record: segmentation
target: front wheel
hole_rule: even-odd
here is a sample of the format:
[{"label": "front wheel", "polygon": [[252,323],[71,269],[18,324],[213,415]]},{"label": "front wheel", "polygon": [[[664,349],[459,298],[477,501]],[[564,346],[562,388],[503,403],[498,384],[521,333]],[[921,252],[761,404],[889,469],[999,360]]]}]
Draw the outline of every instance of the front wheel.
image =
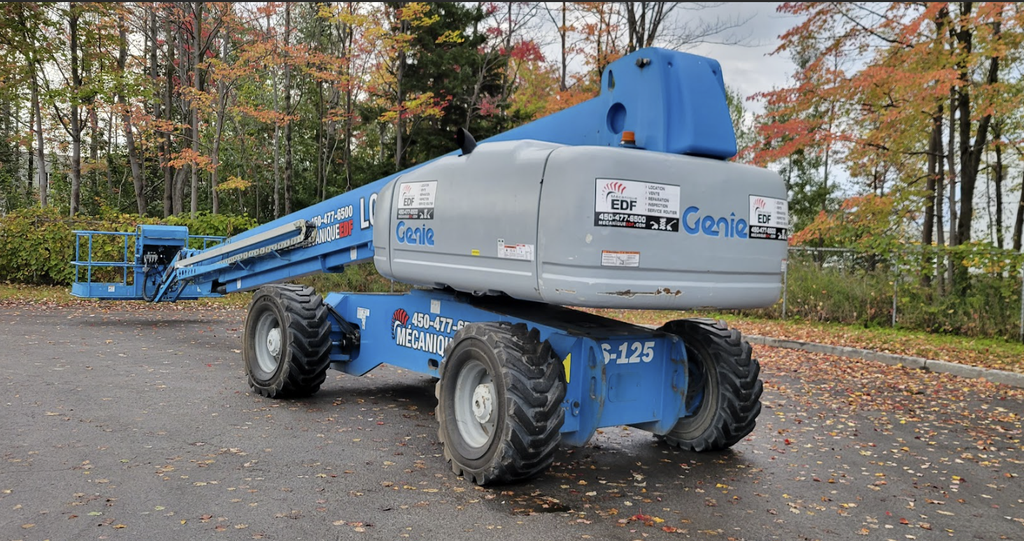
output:
[{"label": "front wheel", "polygon": [[683,319],[667,323],[658,330],[679,336],[685,344],[688,361],[688,380],[685,402],[686,413],[663,439],[671,445],[696,452],[724,450],[732,446],[752,432],[761,409],[760,397],[763,391],[763,385],[759,378],[760,367],[758,361],[752,357],[751,348],[736,329],[729,329],[724,322],[707,319]]},{"label": "front wheel", "polygon": [[560,440],[560,429],[564,420],[564,411],[561,406],[566,390],[563,369],[547,342],[541,342],[537,330],[529,331],[525,324],[493,323],[474,323],[464,327],[453,338],[440,369],[440,378],[436,386],[437,405],[436,416],[439,422],[439,437],[444,447],[444,453],[454,472],[480,485],[513,482],[528,479],[540,474],[550,466]]},{"label": "front wheel", "polygon": [[327,307],[312,288],[288,284],[264,286],[253,296],[246,319],[243,340],[243,353],[249,386],[258,393],[269,398],[293,398],[307,396],[317,392],[326,378],[331,344]]}]

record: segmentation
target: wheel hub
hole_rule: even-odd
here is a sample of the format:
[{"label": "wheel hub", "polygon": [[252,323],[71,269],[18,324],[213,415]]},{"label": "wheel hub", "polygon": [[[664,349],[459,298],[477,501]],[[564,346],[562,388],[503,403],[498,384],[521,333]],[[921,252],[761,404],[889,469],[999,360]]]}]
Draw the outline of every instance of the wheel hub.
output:
[{"label": "wheel hub", "polygon": [[268,311],[260,314],[252,337],[256,363],[254,368],[258,368],[258,375],[261,380],[269,379],[278,369],[281,361],[284,338],[279,320],[273,312]]},{"label": "wheel hub", "polygon": [[484,424],[490,421],[493,410],[493,393],[491,384],[482,384],[477,385],[473,393],[472,406],[473,415],[479,423]]},{"label": "wheel hub", "polygon": [[452,399],[453,411],[459,434],[471,454],[476,453],[473,458],[479,457],[486,449],[488,442],[494,433],[500,414],[500,404],[496,404],[498,391],[485,365],[475,359],[467,362],[455,375],[455,387]]},{"label": "wheel hub", "polygon": [[279,327],[275,327],[268,332],[266,341],[267,343],[267,348],[270,354],[274,357],[278,357],[281,350],[281,333]]}]

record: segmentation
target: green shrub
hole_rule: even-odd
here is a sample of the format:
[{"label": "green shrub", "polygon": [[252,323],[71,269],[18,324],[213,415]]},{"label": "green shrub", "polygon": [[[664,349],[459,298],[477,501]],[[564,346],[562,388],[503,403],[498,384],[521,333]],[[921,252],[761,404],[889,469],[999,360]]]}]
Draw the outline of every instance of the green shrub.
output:
[{"label": "green shrub", "polygon": [[[139,225],[161,223],[159,219],[112,212],[104,210],[97,216],[78,216],[71,220],[54,207],[42,208],[34,207],[15,211],[0,218],[0,281],[36,285],[52,285],[69,286],[76,278],[75,267],[70,263],[75,259],[77,242],[80,260],[88,259],[91,247],[86,236],[75,236],[75,231],[119,232],[134,233]],[[246,216],[230,216],[201,213],[194,219],[184,216],[169,217],[163,224],[188,226],[190,235],[230,236],[244,231],[256,225],[254,220]],[[134,237],[118,235],[93,235],[91,246],[92,261],[113,262],[125,262],[126,252],[129,264],[134,256]],[[92,268],[92,282],[121,282],[126,275],[121,267]],[[85,281],[85,269],[79,269],[79,280]],[[202,248],[202,240],[193,242],[192,248]],[[134,274],[127,272],[129,284]]]},{"label": "green shrub", "polygon": [[222,236],[229,237],[246,231],[258,225],[256,221],[246,215],[239,216],[219,214],[214,214],[205,211],[197,213],[194,219],[185,213],[171,216],[164,220],[164,224],[184,226],[188,227],[190,235]]},{"label": "green shrub", "polygon": [[[893,265],[895,257],[847,253],[811,253],[790,251],[787,269],[786,317],[813,321],[860,325],[867,327],[891,327],[893,322],[893,296],[896,295],[896,327],[976,337],[996,337],[1016,339],[1019,333],[1021,302],[1021,276],[1016,255],[983,257],[987,252],[958,247],[944,255],[970,264],[969,284],[959,293],[936,278],[925,280],[923,276],[935,273],[920,269],[922,258],[899,254],[899,274]],[[782,300],[770,308],[741,311],[747,315],[772,318],[782,317]]]},{"label": "green shrub", "polygon": [[411,289],[409,285],[393,281],[380,275],[372,263],[368,262],[347,266],[342,273],[320,274],[308,276],[297,281],[300,283],[312,287],[321,295],[325,296],[329,293],[336,292],[373,293],[405,292]]},{"label": "green shrub", "polygon": [[39,285],[69,285],[73,276],[73,271],[69,263],[74,255],[74,235],[66,223],[62,221],[56,209],[27,208],[19,210],[0,218],[0,280],[10,282]]}]

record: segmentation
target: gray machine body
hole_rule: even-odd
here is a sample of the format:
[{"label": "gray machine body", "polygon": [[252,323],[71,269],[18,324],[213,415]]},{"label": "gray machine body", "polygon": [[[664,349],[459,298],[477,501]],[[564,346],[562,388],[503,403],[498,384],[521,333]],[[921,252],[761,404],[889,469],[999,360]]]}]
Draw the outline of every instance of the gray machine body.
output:
[{"label": "gray machine body", "polygon": [[640,309],[749,308],[770,306],[779,300],[789,224],[786,186],[776,173],[763,169],[719,160],[622,148],[567,146],[527,140],[481,144],[469,155],[444,157],[396,178],[382,189],[377,200],[373,238],[375,266],[382,275],[404,283],[429,287],[446,287],[479,295],[506,295],[518,299],[567,306]]}]

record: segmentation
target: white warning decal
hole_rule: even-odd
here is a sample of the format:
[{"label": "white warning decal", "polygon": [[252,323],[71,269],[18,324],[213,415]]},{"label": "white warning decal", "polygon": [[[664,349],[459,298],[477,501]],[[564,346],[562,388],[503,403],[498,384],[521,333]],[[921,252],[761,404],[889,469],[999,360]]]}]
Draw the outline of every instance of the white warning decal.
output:
[{"label": "white warning decal", "polygon": [[527,261],[532,261],[534,258],[534,245],[530,244],[506,244],[504,239],[497,239],[497,257],[504,259],[511,259]]},{"label": "white warning decal", "polygon": [[603,250],[602,255],[601,266],[624,267],[639,267],[640,259],[640,252],[624,251],[611,251]]}]

